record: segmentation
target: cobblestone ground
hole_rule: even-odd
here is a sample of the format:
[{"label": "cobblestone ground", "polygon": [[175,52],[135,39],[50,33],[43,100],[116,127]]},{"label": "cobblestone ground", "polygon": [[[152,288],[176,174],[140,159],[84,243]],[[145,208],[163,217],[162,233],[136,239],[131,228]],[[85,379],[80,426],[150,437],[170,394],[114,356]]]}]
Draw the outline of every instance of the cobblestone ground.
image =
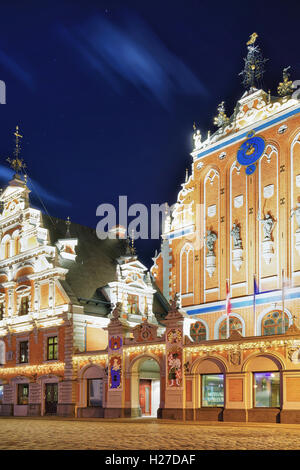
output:
[{"label": "cobblestone ground", "polygon": [[300,450],[300,425],[265,424],[207,423],[192,424],[184,422],[172,422],[148,420],[88,420],[77,420],[50,418],[31,419],[25,418],[0,418],[0,450],[99,450],[103,449],[124,450],[142,449],[153,450]]}]

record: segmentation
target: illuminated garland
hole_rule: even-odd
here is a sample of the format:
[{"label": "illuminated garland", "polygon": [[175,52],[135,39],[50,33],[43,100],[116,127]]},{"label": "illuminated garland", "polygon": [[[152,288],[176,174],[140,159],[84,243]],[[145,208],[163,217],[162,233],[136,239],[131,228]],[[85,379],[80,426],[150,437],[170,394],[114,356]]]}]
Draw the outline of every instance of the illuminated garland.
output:
[{"label": "illuminated garland", "polygon": [[56,362],[58,363],[49,364],[21,366],[2,368],[0,370],[0,376],[11,375],[9,374],[19,375],[23,375],[27,374],[31,375],[44,373],[42,374],[46,374],[53,373],[60,371],[64,372],[65,364],[64,362]]},{"label": "illuminated garland", "polygon": [[76,356],[72,358],[73,363],[78,364],[80,364],[86,362],[104,362],[107,360],[108,356],[107,352],[103,354],[99,355],[88,355],[76,357]]},{"label": "illuminated garland", "polygon": [[275,340],[271,341],[262,341],[252,342],[241,344],[236,345],[232,344],[224,345],[204,346],[190,346],[185,348],[186,352],[192,353],[197,352],[219,352],[233,350],[244,350],[262,348],[268,349],[269,348],[278,347],[293,346],[297,340]]}]

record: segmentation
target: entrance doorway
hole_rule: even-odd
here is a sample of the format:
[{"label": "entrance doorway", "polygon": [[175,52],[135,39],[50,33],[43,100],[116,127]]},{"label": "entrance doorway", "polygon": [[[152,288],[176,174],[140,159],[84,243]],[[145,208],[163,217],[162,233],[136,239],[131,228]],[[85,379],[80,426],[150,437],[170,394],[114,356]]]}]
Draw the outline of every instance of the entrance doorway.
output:
[{"label": "entrance doorway", "polygon": [[45,384],[46,389],[45,392],[46,397],[45,400],[45,414],[55,414],[57,413],[58,393],[58,384],[56,383],[49,383]]},{"label": "entrance doorway", "polygon": [[139,389],[140,403],[141,411],[142,415],[147,416],[151,416],[151,380],[141,379],[139,382]]},{"label": "entrance doorway", "polygon": [[139,410],[139,416],[146,417],[157,417],[157,412],[160,406],[160,370],[159,365],[155,359],[145,357],[140,360],[137,367],[138,373],[137,381],[138,379],[137,387],[133,386],[133,390],[138,392],[132,396],[132,407],[133,409],[136,405]]}]

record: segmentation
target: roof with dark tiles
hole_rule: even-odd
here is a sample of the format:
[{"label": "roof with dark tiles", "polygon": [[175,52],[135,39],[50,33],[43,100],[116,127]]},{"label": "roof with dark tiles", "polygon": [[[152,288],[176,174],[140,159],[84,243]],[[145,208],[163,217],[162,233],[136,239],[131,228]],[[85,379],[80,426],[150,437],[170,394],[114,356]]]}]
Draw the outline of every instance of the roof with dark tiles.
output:
[{"label": "roof with dark tiles", "polygon": [[[72,222],[68,226],[64,220],[44,214],[42,214],[43,220],[43,226],[49,230],[50,243],[53,247],[59,239],[74,238],[78,240],[76,248],[76,261],[60,259],[60,266],[69,270],[64,281],[61,281],[63,287],[73,303],[83,305],[86,314],[106,316],[110,313],[111,309],[110,303],[104,288],[110,282],[117,280],[116,267],[118,258],[126,253],[128,246],[126,239],[111,239],[107,238],[103,240],[98,238],[95,229]],[[153,286],[157,292],[154,296],[153,308],[158,320],[164,318],[170,306],[152,279]],[[67,233],[68,228],[70,233]]]}]

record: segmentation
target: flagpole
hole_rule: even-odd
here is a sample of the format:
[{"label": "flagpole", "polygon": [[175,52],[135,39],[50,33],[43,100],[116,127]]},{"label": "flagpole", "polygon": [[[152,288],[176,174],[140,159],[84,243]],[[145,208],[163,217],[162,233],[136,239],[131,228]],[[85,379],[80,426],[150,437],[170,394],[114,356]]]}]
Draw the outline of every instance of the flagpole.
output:
[{"label": "flagpole", "polygon": [[226,279],[227,286],[226,293],[226,316],[227,314],[226,323],[226,332],[227,340],[229,337],[230,330],[229,325],[229,281],[230,280]]},{"label": "flagpole", "polygon": [[256,274],[253,274],[253,290],[254,288],[253,297],[253,302],[254,320],[254,336],[256,336]]},{"label": "flagpole", "polygon": [[286,333],[285,332],[285,316],[284,312],[285,308],[285,302],[284,296],[285,298],[284,287],[284,269],[282,269],[282,334]]}]

